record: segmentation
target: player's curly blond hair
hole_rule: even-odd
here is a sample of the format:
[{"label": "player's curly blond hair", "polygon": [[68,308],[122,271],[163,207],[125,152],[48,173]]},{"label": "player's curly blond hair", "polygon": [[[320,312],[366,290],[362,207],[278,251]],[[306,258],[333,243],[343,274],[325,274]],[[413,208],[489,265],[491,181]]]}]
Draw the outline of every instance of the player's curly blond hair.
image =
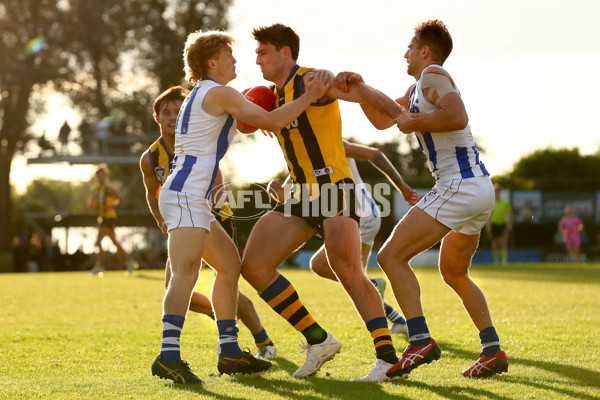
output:
[{"label": "player's curly blond hair", "polygon": [[206,77],[208,70],[207,62],[212,58],[217,56],[221,50],[227,47],[231,47],[234,42],[234,38],[224,32],[214,31],[204,32],[200,31],[196,31],[189,34],[186,41],[184,51],[184,68],[186,81],[192,85],[194,85]]}]

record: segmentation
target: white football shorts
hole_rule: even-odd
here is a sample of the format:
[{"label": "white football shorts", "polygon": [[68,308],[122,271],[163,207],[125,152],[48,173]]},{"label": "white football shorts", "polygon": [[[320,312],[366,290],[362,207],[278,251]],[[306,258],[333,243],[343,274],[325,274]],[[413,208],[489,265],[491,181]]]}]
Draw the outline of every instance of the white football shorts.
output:
[{"label": "white football shorts", "polygon": [[444,182],[438,182],[416,205],[439,222],[457,232],[469,235],[478,234],[488,221],[495,199],[493,185],[488,175],[465,179],[454,179]]},{"label": "white football shorts", "polygon": [[169,231],[176,228],[187,227],[192,227],[203,228],[210,232],[210,224],[216,219],[206,199],[200,196],[186,192],[179,192],[167,189],[161,189],[159,197],[159,209]]},{"label": "white football shorts", "polygon": [[380,229],[381,225],[381,218],[379,215],[375,217],[374,213],[370,213],[366,216],[360,216],[360,225],[361,243],[373,246],[373,244],[376,236]]}]

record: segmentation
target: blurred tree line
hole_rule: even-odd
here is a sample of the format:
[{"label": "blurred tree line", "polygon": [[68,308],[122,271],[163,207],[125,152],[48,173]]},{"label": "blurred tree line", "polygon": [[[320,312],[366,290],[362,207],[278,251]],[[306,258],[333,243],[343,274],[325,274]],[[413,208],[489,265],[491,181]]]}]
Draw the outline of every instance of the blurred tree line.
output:
[{"label": "blurred tree line", "polygon": [[580,192],[600,190],[600,151],[590,155],[582,155],[578,148],[570,149],[554,149],[550,148],[537,150],[532,153],[522,157],[514,166],[512,172],[494,177],[494,181],[499,183],[506,188],[516,190],[567,191]]},{"label": "blurred tree line", "polygon": [[1,0],[0,5],[0,122],[0,250],[9,250],[16,216],[14,212],[9,179],[12,159],[18,153],[23,151],[28,141],[37,137],[30,127],[45,107],[44,99],[35,95],[46,91],[62,93],[69,96],[75,109],[85,118],[98,120],[106,116],[116,116],[127,121],[130,129],[142,131],[156,130],[151,114],[151,105],[155,96],[167,87],[183,83],[182,58],[184,41],[188,33],[197,30],[227,29],[226,12],[232,0],[102,0]]},{"label": "blurred tree line", "polygon": [[[19,197],[12,193],[9,181],[11,161],[37,135],[29,128],[45,108],[44,97],[35,94],[57,92],[69,96],[75,109],[84,117],[97,120],[110,115],[126,120],[128,128],[140,132],[157,131],[150,110],[154,97],[167,87],[183,83],[182,56],[184,42],[188,33],[195,30],[227,29],[226,12],[233,0],[103,0],[0,0],[0,125],[0,250],[9,250],[15,226],[24,209],[33,212],[53,212],[70,203],[73,212],[85,212],[86,188],[48,180],[33,182],[25,196]],[[600,164],[600,153],[587,156],[581,155],[578,149],[543,149],[523,157],[509,173],[492,177],[508,189],[530,189],[560,191],[600,191],[600,180],[596,177]],[[400,171],[408,183],[416,188],[430,188],[434,182],[425,166],[425,159],[414,137],[399,133],[391,136],[389,142],[369,144],[383,150]],[[139,174],[138,166],[111,166],[111,180],[126,182],[128,177]],[[370,183],[383,181],[381,174],[368,163],[362,161],[359,165],[363,179]],[[145,211],[143,187],[139,184],[127,206]],[[384,221],[382,234],[391,229],[395,220]]]}]

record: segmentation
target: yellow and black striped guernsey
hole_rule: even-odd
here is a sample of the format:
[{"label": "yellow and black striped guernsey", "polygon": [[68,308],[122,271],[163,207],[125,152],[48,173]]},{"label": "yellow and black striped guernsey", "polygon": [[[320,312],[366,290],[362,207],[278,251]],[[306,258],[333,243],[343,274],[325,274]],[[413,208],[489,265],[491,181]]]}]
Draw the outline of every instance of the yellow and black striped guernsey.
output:
[{"label": "yellow and black striped guernsey", "polygon": [[174,154],[168,151],[162,137],[159,137],[148,149],[151,166],[159,182],[164,183],[168,176],[172,167],[173,157],[174,159]]},{"label": "yellow and black striped guernsey", "polygon": [[[312,190],[315,184],[319,186],[328,183],[335,183],[344,179],[353,179],[352,173],[346,158],[342,138],[341,117],[337,98],[324,103],[314,103],[296,119],[277,133],[277,138],[285,156],[290,174],[296,184],[308,184],[310,196],[314,198],[319,195]],[[292,71],[283,88],[275,88],[276,96],[278,106],[288,103],[301,96],[303,90],[302,75],[314,69],[296,66]]]}]

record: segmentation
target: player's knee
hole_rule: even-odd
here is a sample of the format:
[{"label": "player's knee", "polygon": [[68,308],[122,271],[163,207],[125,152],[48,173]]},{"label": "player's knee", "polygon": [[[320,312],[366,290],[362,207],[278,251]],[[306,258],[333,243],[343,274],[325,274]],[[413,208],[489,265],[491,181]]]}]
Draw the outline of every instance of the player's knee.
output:
[{"label": "player's knee", "polygon": [[456,286],[468,278],[468,273],[462,271],[450,270],[446,270],[441,267],[441,275],[443,280],[448,286],[452,287]]},{"label": "player's knee", "polygon": [[241,274],[243,278],[251,284],[254,285],[254,284],[257,280],[260,275],[259,273],[260,265],[258,265],[245,261],[243,261],[241,265]]},{"label": "player's knee", "polygon": [[388,245],[384,245],[378,252],[376,257],[379,265],[385,272],[400,265],[408,265],[408,262],[412,257],[401,250],[400,249],[396,249]]},{"label": "player's knee", "polygon": [[195,259],[182,259],[175,263],[172,263],[171,268],[171,280],[178,276],[183,276],[198,275],[200,268],[201,262]]},{"label": "player's knee", "polygon": [[362,278],[361,275],[363,272],[361,267],[360,260],[351,260],[343,258],[342,259],[332,260],[332,269],[340,282],[341,282],[343,286],[356,280]]},{"label": "player's knee", "polygon": [[385,271],[393,265],[393,256],[391,250],[385,246],[379,250],[376,257],[378,265]]}]

